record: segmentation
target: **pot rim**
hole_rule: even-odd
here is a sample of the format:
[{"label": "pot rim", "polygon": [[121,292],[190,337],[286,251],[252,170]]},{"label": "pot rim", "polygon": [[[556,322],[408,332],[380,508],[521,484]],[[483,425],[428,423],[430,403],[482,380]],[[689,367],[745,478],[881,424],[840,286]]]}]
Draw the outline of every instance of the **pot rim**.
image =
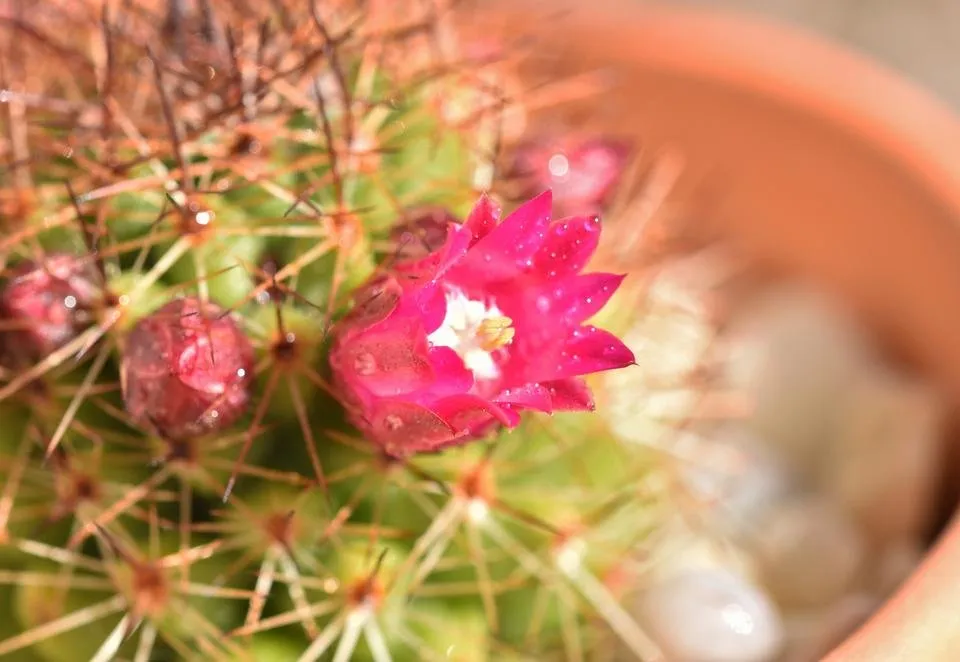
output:
[{"label": "pot rim", "polygon": [[[576,50],[608,60],[642,62],[648,67],[732,86],[760,95],[820,117],[875,146],[913,172],[929,187],[932,194],[960,212],[960,124],[955,113],[932,93],[886,67],[813,32],[774,19],[728,9],[663,6],[659,3],[638,5],[635,0],[595,0],[587,11],[580,0],[483,0],[477,3],[476,11],[510,19],[508,23],[526,26],[520,32],[533,34],[557,27],[606,34],[602,43],[585,40],[576,45]],[[780,49],[768,48],[773,36]],[[694,48],[677,48],[678,44],[694,44]]]},{"label": "pot rim", "polygon": [[[575,47],[597,60],[629,62],[729,86],[778,101],[843,129],[902,165],[930,194],[960,219],[960,123],[952,111],[930,93],[883,66],[805,30],[769,19],[726,10],[639,5],[627,0],[598,0],[586,9],[580,0],[483,0],[478,10],[535,32],[555,29],[605,35],[601,41],[584,40]],[[893,662],[905,660],[944,661],[957,659],[960,648],[960,593],[952,588],[960,583],[960,511],[919,567],[868,621],[825,659],[829,662]],[[947,229],[960,237],[960,222]],[[780,48],[768,48],[773,38]]]}]

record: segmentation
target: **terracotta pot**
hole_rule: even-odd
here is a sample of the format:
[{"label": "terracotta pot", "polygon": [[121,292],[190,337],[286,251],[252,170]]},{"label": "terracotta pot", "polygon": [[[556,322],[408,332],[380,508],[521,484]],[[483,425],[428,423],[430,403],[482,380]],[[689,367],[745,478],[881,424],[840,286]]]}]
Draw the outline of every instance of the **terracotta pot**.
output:
[{"label": "terracotta pot", "polygon": [[[652,9],[629,2],[482,2],[482,14],[493,26],[519,36],[552,75],[602,69],[609,83],[581,117],[621,134],[630,134],[651,150],[674,148],[684,155],[686,184],[709,182],[717,194],[702,211],[730,237],[763,262],[825,288],[841,298],[904,357],[942,388],[953,403],[960,405],[960,165],[960,123],[932,99],[890,73],[824,42],[786,28],[713,12]],[[960,660],[960,519],[951,524],[922,567],[878,614],[830,656],[830,661]]]}]

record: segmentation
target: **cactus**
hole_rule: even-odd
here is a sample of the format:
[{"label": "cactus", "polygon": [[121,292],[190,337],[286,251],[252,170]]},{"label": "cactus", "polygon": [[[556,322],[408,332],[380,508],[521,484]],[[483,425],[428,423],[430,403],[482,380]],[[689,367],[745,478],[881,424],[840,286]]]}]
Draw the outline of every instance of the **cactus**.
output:
[{"label": "cactus", "polygon": [[33,660],[500,660],[601,659],[624,650],[652,659],[657,651],[619,601],[632,585],[634,552],[664,521],[654,453],[621,443],[593,409],[589,373],[632,367],[633,355],[614,334],[583,323],[607,304],[623,276],[581,272],[598,245],[599,219],[628,158],[622,144],[562,136],[569,159],[550,165],[541,137],[527,147],[509,118],[523,117],[525,102],[506,93],[519,85],[505,60],[471,54],[469,28],[458,31],[453,7],[429,2],[258,2],[211,0],[128,3],[15,1],[0,11],[0,145],[3,162],[0,417],[0,659]]}]

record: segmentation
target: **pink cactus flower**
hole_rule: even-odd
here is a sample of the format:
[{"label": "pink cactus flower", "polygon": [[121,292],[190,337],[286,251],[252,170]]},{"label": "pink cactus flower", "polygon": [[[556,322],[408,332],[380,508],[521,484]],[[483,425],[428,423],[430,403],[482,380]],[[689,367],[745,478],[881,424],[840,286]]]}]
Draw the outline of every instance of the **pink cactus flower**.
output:
[{"label": "pink cactus flower", "polygon": [[214,303],[203,304],[193,297],[171,301],[138,322],[126,339],[121,366],[121,384],[126,409],[135,423],[151,427],[166,438],[179,441],[218,431],[230,426],[245,412],[252,398],[254,352],[251,343],[232,317]]},{"label": "pink cactus flower", "polygon": [[601,309],[619,286],[624,276],[604,273],[580,274],[599,243],[600,221],[595,217],[574,217],[552,222],[552,194],[548,191],[529,201],[499,224],[500,211],[488,197],[482,197],[464,223],[450,223],[444,246],[420,259],[398,262],[359,291],[356,305],[337,327],[330,358],[335,382],[353,423],[390,455],[401,456],[463,444],[499,424],[511,428],[518,424],[522,409],[546,412],[593,409],[593,400],[582,375],[625,367],[635,362],[632,352],[613,334],[582,323]]},{"label": "pink cactus flower", "polygon": [[10,325],[9,329],[2,332],[2,343],[9,361],[18,362],[38,360],[72,340],[91,319],[91,308],[99,298],[101,291],[93,264],[82,256],[66,253],[54,253],[45,257],[41,262],[23,261],[15,267],[0,296],[0,317]]},{"label": "pink cactus flower", "polygon": [[566,215],[597,214],[609,203],[612,194],[620,181],[630,155],[630,147],[624,142],[603,138],[564,137],[558,140],[533,140],[520,145],[516,150],[511,175],[521,180],[527,193],[552,188],[558,214]]}]

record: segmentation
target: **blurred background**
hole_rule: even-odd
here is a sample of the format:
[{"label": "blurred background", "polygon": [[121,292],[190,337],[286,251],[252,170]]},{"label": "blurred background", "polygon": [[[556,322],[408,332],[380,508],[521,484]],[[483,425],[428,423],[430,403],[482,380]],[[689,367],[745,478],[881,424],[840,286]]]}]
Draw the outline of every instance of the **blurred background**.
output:
[{"label": "blurred background", "polygon": [[931,90],[956,108],[960,108],[960,80],[955,63],[960,62],[960,41],[957,37],[960,26],[960,3],[955,0],[640,0],[649,4],[722,8],[750,12],[810,29],[874,58]]}]

